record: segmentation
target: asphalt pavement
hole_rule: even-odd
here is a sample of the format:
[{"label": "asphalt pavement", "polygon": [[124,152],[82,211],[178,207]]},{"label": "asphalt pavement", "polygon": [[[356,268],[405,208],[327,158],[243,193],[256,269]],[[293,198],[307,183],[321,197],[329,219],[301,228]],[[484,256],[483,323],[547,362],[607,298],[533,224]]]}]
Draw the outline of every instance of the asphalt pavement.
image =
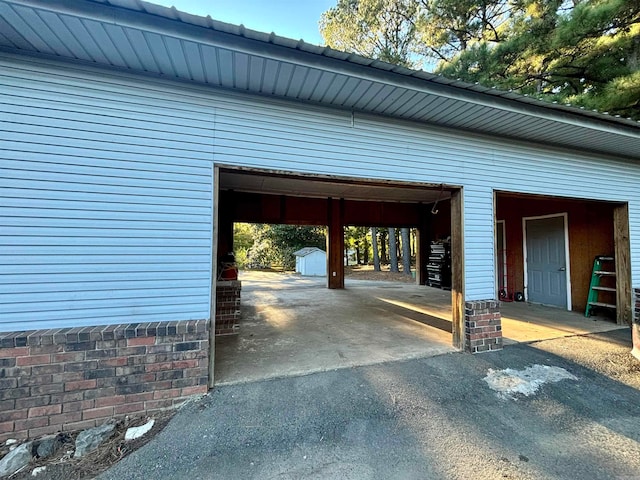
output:
[{"label": "asphalt pavement", "polygon": [[[563,339],[546,350],[537,344],[509,346],[500,352],[476,355],[452,353],[434,357],[324,372],[298,377],[275,379],[219,387],[203,399],[186,405],[157,437],[100,476],[100,480],[151,479],[471,479],[640,479],[640,390],[575,359],[583,355],[572,339]],[[503,395],[491,389],[485,378],[493,370],[522,370],[534,365],[556,367],[575,377],[541,385],[535,395]],[[605,349],[600,358],[607,359],[607,348],[627,348],[629,332],[625,330],[600,334],[597,348]]]}]

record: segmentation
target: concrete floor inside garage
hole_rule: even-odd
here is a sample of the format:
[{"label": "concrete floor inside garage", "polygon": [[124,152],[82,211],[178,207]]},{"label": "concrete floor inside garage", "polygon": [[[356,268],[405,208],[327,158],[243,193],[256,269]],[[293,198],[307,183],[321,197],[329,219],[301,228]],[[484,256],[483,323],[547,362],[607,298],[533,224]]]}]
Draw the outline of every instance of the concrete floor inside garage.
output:
[{"label": "concrete floor inside garage", "polygon": [[[451,345],[451,293],[447,291],[412,284],[345,279],[345,290],[326,289],[326,278],[301,277],[297,275],[266,272],[245,272],[240,273],[242,288],[240,331],[238,335],[217,337],[215,348],[215,384],[239,383],[268,378],[302,375],[320,371],[437,355],[456,351]],[[611,320],[596,317],[589,319],[578,313],[524,303],[503,303],[501,307],[505,345],[515,343],[600,332],[623,328]]]}]

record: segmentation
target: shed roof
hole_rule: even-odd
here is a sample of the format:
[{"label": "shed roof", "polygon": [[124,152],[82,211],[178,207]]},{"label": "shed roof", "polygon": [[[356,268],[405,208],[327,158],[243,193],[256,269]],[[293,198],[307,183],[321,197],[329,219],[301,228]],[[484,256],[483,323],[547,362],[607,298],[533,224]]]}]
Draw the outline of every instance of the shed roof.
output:
[{"label": "shed roof", "polygon": [[307,256],[312,253],[317,252],[319,252],[323,254],[326,254],[326,252],[316,247],[305,247],[295,252],[294,253],[295,256],[303,257]]},{"label": "shed roof", "polygon": [[635,159],[640,159],[640,124],[633,120],[565,105],[547,103],[534,98],[455,80],[299,41],[247,29],[138,0],[0,0],[0,51],[51,57],[190,82],[252,94],[316,104],[358,112],[375,114],[466,131],[510,138]]}]

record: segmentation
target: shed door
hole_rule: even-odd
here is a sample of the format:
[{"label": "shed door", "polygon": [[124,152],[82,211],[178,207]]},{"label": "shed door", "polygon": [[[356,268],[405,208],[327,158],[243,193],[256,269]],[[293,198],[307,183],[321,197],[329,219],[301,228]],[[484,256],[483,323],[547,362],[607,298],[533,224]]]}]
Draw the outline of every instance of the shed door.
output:
[{"label": "shed door", "polygon": [[564,216],[550,218],[526,220],[526,227],[527,299],[532,302],[567,308],[566,253]]}]

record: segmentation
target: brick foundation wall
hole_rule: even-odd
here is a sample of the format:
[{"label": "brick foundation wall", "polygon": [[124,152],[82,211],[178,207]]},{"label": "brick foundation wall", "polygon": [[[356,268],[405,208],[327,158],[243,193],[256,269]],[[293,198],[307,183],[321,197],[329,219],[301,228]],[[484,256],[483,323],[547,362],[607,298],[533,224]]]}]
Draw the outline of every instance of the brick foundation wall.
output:
[{"label": "brick foundation wall", "polygon": [[102,423],[108,418],[134,414],[142,415],[177,406],[193,395],[207,393],[209,340],[208,321],[165,322],[5,333],[0,333],[0,443],[9,438],[33,438],[44,434],[88,428]]},{"label": "brick foundation wall", "polygon": [[241,282],[237,280],[228,280],[224,281],[217,281],[216,288],[216,304],[215,327],[215,335],[224,335],[237,334],[239,330],[240,310]]},{"label": "brick foundation wall", "polygon": [[496,300],[488,300],[484,301],[471,301],[465,302],[465,350],[474,353],[493,350],[498,350],[502,349],[503,345],[500,309],[500,302]]}]

